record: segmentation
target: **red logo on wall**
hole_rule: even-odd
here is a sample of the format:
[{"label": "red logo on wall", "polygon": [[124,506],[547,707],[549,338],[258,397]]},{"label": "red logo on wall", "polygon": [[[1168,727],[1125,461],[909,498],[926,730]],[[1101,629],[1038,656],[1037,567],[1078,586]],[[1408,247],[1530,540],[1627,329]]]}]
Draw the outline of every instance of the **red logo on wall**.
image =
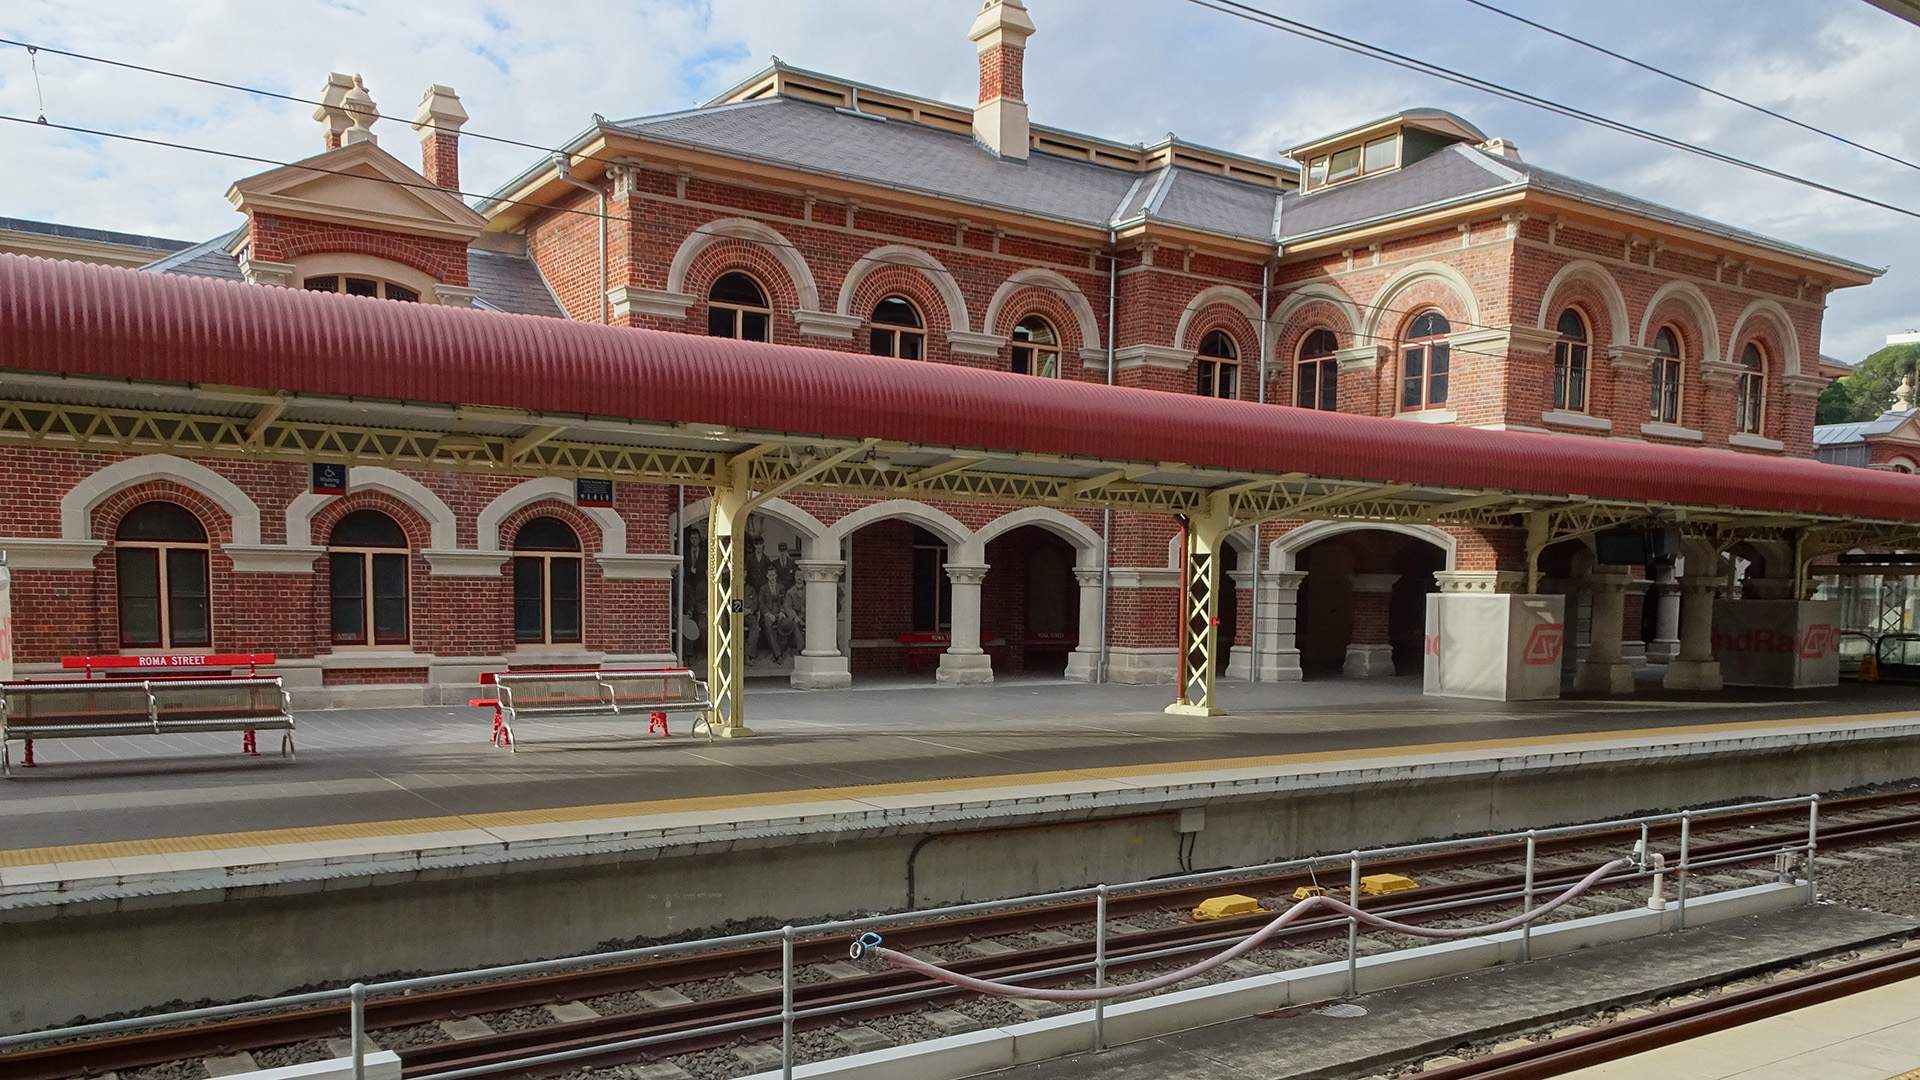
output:
[{"label": "red logo on wall", "polygon": [[1838,649],[1840,635],[1837,626],[1822,623],[1810,625],[1806,630],[1801,642],[1799,650],[1800,658],[1810,660],[1822,659]]},{"label": "red logo on wall", "polygon": [[1524,649],[1523,658],[1525,664],[1536,666],[1556,664],[1561,658],[1564,636],[1564,628],[1562,624],[1545,623],[1534,626]]}]

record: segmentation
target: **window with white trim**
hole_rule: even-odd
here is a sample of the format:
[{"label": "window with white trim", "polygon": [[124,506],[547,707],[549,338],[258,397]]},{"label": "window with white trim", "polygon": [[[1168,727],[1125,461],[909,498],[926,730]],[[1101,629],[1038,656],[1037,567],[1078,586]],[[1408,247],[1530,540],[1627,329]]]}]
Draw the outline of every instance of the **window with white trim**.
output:
[{"label": "window with white trim", "polygon": [[1042,317],[1035,315],[1022,319],[1012,330],[1011,370],[1017,373],[1056,378],[1060,372],[1060,351],[1059,338],[1052,325]]},{"label": "window with white trim", "polygon": [[409,642],[409,546],[404,531],[391,517],[377,510],[365,509],[348,513],[332,529],[328,542],[331,641],[335,646],[404,645]]},{"label": "window with white trim", "polygon": [[327,274],[307,277],[303,282],[303,288],[308,291],[321,291],[407,302],[419,302],[420,294],[415,290],[383,279],[351,274]]},{"label": "window with white trim", "polygon": [[1430,310],[1417,315],[1409,326],[1402,348],[1400,410],[1406,412],[1445,408],[1448,398],[1450,367],[1450,323],[1440,311]]},{"label": "window with white trim", "polygon": [[1553,375],[1553,407],[1583,413],[1587,407],[1590,348],[1590,334],[1585,317],[1574,308],[1566,308],[1559,317],[1556,326],[1558,337],[1555,348]]},{"label": "window with white trim", "polygon": [[1767,358],[1758,343],[1749,342],[1741,354],[1740,371],[1736,380],[1735,420],[1737,430],[1743,434],[1761,435],[1764,428],[1766,400]]},{"label": "window with white trim", "polygon": [[764,342],[770,341],[771,312],[765,292],[753,278],[743,273],[731,272],[720,276],[709,291],[709,336]]},{"label": "window with white trim", "polygon": [[1196,394],[1231,399],[1237,397],[1239,364],[1237,347],[1231,337],[1223,331],[1214,330],[1204,336],[1199,347],[1196,380]]},{"label": "window with white trim", "polygon": [[514,540],[513,589],[515,642],[522,644],[580,643],[582,639],[582,582],[583,560],[581,544],[573,529],[557,518],[544,516],[533,518],[520,527]]},{"label": "window with white trim", "polygon": [[1654,343],[1655,356],[1650,362],[1649,374],[1650,392],[1650,417],[1652,421],[1676,425],[1680,422],[1683,379],[1683,357],[1680,335],[1670,326],[1662,326],[1655,336]]},{"label": "window with white trim", "polygon": [[1337,411],[1338,385],[1338,363],[1334,356],[1338,346],[1337,338],[1331,330],[1317,327],[1304,337],[1299,348],[1296,370],[1296,406],[1303,408]]},{"label": "window with white trim", "polygon": [[918,310],[911,302],[901,296],[889,296],[877,303],[871,315],[870,352],[874,355],[919,360],[925,357],[925,322]]},{"label": "window with white trim", "polygon": [[210,546],[205,528],[190,511],[172,502],[152,501],[133,508],[120,521],[114,539],[120,647],[125,648],[205,648],[211,646],[209,558]]}]

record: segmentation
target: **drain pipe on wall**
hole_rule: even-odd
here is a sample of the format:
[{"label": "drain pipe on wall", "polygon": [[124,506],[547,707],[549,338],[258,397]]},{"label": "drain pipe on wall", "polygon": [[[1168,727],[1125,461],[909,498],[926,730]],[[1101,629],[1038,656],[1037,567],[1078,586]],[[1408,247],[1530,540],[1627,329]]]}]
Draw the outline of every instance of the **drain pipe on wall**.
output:
[{"label": "drain pipe on wall", "polygon": [[[1110,617],[1112,526],[1113,515],[1110,508],[1105,508],[1102,517],[1101,610],[1101,637],[1097,675],[1097,682],[1104,683],[1110,681],[1110,662],[1109,643],[1111,638]],[[1106,382],[1110,387],[1115,383],[1116,337],[1117,233],[1110,229],[1109,238],[1109,263],[1108,324],[1106,330]]]},{"label": "drain pipe on wall", "polygon": [[[1252,537],[1253,567],[1250,611],[1249,682],[1260,682],[1260,599],[1262,588],[1261,572],[1263,556],[1261,538],[1262,526],[1255,524]],[[1260,320],[1257,333],[1259,354],[1257,369],[1258,373],[1257,402],[1265,405],[1267,394],[1269,327],[1269,293],[1272,264],[1270,260],[1263,264],[1260,298]]]},{"label": "drain pipe on wall", "polygon": [[566,183],[593,193],[597,197],[599,221],[598,238],[599,282],[598,305],[600,310],[599,321],[605,324],[610,323],[608,264],[608,200],[606,192],[602,187],[582,180],[573,175],[566,155],[557,153],[553,158],[558,177]]}]

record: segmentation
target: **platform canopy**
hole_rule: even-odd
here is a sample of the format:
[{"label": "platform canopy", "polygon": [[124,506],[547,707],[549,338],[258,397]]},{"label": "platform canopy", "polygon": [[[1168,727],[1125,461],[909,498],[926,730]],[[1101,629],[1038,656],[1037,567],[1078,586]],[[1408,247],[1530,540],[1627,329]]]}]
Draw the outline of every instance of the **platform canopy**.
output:
[{"label": "platform canopy", "polygon": [[856,494],[1190,513],[1223,505],[1235,527],[1266,519],[1328,517],[1512,527],[1551,517],[1555,536],[1649,518],[1717,537],[1802,535],[1819,548],[1920,541],[1920,477],[1722,450],[1666,447],[1635,441],[1472,429],[1199,397],[861,355],[161,275],[0,255],[0,441],[264,460],[327,461],[711,486],[744,463],[754,490],[828,489]]}]

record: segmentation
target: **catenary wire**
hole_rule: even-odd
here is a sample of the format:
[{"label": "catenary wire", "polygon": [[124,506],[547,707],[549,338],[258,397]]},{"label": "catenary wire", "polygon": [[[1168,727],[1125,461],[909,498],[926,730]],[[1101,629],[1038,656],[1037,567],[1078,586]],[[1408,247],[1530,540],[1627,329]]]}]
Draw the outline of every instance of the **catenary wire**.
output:
[{"label": "catenary wire", "polygon": [[1186,0],[1186,2],[1266,28],[1312,41],[1481,92],[1733,166],[1920,220],[1918,210],[1824,183],[1574,107],[1315,27],[1236,0]]},{"label": "catenary wire", "polygon": [[[71,133],[278,167],[285,167],[414,189],[454,194],[469,198],[481,197],[472,193],[446,188],[428,181],[410,181],[387,177],[376,177],[303,162],[290,162],[268,157],[119,132],[38,120],[10,114],[0,114],[0,121]],[[532,205],[546,211],[573,214],[599,220],[623,220],[595,210],[550,206],[525,199],[501,196],[495,201]],[[1347,299],[1354,307],[1392,315],[1410,315],[1429,309],[1425,307],[1404,309]],[[1371,334],[1354,327],[1348,334],[1355,340],[1398,345],[1401,340],[1395,336]],[[1508,359],[1502,354],[1449,346],[1450,355]],[[1024,282],[1021,286],[1065,295],[1085,295],[1042,283]],[[878,264],[904,267],[927,272],[932,269],[919,263],[883,259],[872,260]],[[1450,326],[1455,322],[1470,329],[1507,330],[1511,329],[1449,317]],[[799,246],[757,239],[750,241],[757,246],[778,247],[801,253]],[[959,278],[943,266],[936,271],[959,286]],[[691,233],[726,236],[698,226]],[[1286,367],[1278,364],[1274,378]]]},{"label": "catenary wire", "polygon": [[1735,104],[1908,168],[1920,170],[1920,163],[1878,149],[1819,126],[1805,122],[1776,110],[1717,89],[1663,68],[1634,58],[1579,36],[1536,21],[1483,0],[1464,0],[1470,4],[1569,42],[1731,103]]}]

